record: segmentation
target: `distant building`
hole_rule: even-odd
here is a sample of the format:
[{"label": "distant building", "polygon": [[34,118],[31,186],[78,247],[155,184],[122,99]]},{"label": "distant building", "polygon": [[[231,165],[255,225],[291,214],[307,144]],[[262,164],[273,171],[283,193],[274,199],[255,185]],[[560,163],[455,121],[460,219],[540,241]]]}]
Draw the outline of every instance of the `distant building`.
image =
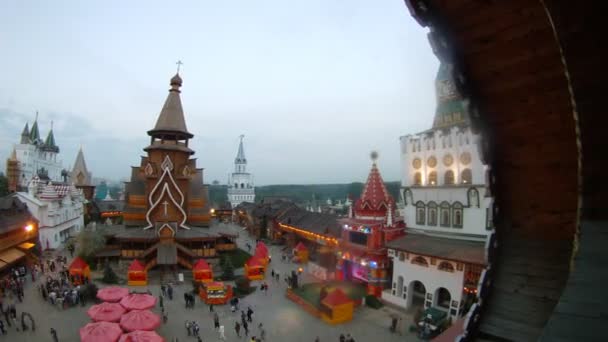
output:
[{"label": "distant building", "polygon": [[[26,124],[21,135],[20,143],[15,145],[14,152],[14,158],[18,161],[19,175],[19,180],[17,181],[18,187],[15,191],[21,191],[27,187],[29,182],[36,176],[43,180],[48,180],[58,182],[67,180],[68,173],[63,169],[61,161],[58,157],[60,150],[56,143],[52,127],[48,133],[46,139],[41,138],[38,125],[38,114],[36,114],[36,118],[31,128]],[[13,178],[14,170],[7,170],[7,175],[10,173]],[[9,166],[14,167],[13,163]]]},{"label": "distant building", "polygon": [[403,235],[404,223],[396,214],[395,201],[386,188],[376,163],[377,153],[372,153],[373,163],[361,195],[349,209],[349,217],[340,220],[341,234],[339,257],[336,274],[337,279],[361,282],[365,283],[369,294],[380,297],[383,290],[389,286],[390,278],[390,264],[386,247],[387,243]]},{"label": "distant building", "polygon": [[485,264],[484,243],[491,230],[491,201],[485,183],[486,166],[479,157],[480,137],[471,131],[466,103],[455,88],[450,64],[441,64],[436,79],[437,105],[433,127],[429,130],[417,134],[401,136],[402,185],[401,194],[403,206],[402,212],[407,226],[407,236],[388,243],[389,253],[393,262],[393,276],[391,290],[383,292],[383,299],[407,308],[414,306],[435,307],[448,312],[451,317],[457,317],[466,312],[474,297],[478,280]]},{"label": "distant building", "polygon": [[39,237],[42,250],[57,248],[70,237],[81,231],[84,226],[84,207],[85,199],[83,193],[73,185],[60,182],[44,181],[36,176],[28,183],[28,192],[17,192],[16,195],[20,201],[26,204],[31,214],[36,218],[39,223]]},{"label": "distant building", "polygon": [[83,151],[81,146],[78,152],[73,168],[70,174],[70,182],[76,186],[77,188],[82,190],[85,197],[87,201],[92,201],[95,187],[92,182],[92,174],[88,170],[85,160]]},{"label": "distant building", "polygon": [[[124,207],[108,205],[104,210],[105,205],[114,201],[98,201],[101,216],[106,212],[108,227],[103,227],[107,240],[106,248],[96,255],[101,258],[116,257],[129,259],[136,258],[145,265],[147,270],[160,265],[162,273],[168,270],[176,270],[178,265],[191,269],[196,260],[203,257],[215,257],[219,251],[236,249],[235,241],[236,235],[222,232],[211,232],[208,228],[211,218],[208,191],[208,187],[203,182],[203,169],[198,167],[196,158],[192,157],[195,151],[190,148],[190,140],[195,136],[188,131],[181,100],[182,77],[177,74],[171,78],[169,92],[154,127],[147,132],[150,138],[148,146],[143,149],[147,153],[140,158],[140,165],[131,167],[131,179],[125,183]],[[122,211],[123,225],[111,225],[114,221],[114,211]]]},{"label": "distant building", "polygon": [[12,267],[24,264],[29,255],[35,251],[38,243],[38,223],[35,217],[31,215],[26,204],[21,201],[15,194],[0,198],[0,274],[9,271]]},{"label": "distant building", "polygon": [[243,144],[243,135],[241,135],[238,151],[234,163],[234,172],[230,174],[228,182],[228,193],[227,191],[228,200],[234,208],[243,202],[249,202],[253,203],[255,200],[255,188],[253,182],[253,175],[247,172],[247,160],[245,156]]}]

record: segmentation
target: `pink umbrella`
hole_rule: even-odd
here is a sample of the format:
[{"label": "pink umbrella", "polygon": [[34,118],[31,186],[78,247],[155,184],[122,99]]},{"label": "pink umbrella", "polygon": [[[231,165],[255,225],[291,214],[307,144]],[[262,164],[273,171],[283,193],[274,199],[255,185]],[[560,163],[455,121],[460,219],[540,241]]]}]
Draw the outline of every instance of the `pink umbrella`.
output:
[{"label": "pink umbrella", "polygon": [[109,302],[119,302],[121,299],[129,294],[129,289],[121,287],[115,286],[112,286],[100,289],[97,293],[97,298],[104,301]]},{"label": "pink umbrella", "polygon": [[82,327],[79,332],[80,334],[81,342],[115,342],[119,339],[122,334],[122,331],[118,323],[102,322],[97,322],[95,323],[89,323]]},{"label": "pink umbrella", "polygon": [[159,327],[161,323],[161,319],[160,316],[148,310],[133,310],[122,316],[120,320],[120,325],[125,331],[148,330],[153,330]]},{"label": "pink umbrella", "polygon": [[119,322],[122,315],[127,311],[118,303],[107,303],[105,302],[100,304],[91,306],[87,311],[87,313],[91,318],[94,321]]},{"label": "pink umbrella", "polygon": [[130,294],[121,299],[120,304],[128,310],[144,310],[149,309],[154,307],[156,303],[156,297],[146,294]]},{"label": "pink umbrella", "polygon": [[127,334],[122,335],[119,342],[165,342],[165,339],[153,331],[134,331]]}]

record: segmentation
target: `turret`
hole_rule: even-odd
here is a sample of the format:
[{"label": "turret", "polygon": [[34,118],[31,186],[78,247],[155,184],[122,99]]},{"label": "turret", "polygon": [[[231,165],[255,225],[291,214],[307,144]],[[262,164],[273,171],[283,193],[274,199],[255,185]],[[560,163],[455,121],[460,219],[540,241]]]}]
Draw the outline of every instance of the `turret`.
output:
[{"label": "turret", "polygon": [[21,134],[21,139],[20,143],[23,144],[29,144],[30,142],[30,135],[29,126],[27,122]]}]

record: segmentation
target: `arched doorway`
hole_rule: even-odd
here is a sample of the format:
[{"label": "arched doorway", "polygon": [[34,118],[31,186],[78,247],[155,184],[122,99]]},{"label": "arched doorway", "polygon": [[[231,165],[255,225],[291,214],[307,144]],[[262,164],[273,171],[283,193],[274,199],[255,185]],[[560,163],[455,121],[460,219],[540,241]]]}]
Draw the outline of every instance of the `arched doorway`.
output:
[{"label": "arched doorway", "polygon": [[450,292],[446,288],[440,287],[435,291],[434,300],[433,306],[447,311],[450,307],[451,300],[451,296]]},{"label": "arched doorway", "polygon": [[414,308],[420,307],[421,309],[424,305],[426,294],[426,289],[424,285],[421,281],[416,281],[411,282],[408,287],[408,291],[407,308],[413,307]]}]

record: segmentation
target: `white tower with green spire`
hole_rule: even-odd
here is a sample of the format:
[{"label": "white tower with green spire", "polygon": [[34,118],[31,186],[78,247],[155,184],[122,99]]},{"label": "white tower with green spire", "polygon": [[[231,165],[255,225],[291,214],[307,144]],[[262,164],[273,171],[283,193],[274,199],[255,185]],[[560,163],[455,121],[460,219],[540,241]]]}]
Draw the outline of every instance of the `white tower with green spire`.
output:
[{"label": "white tower with green spire", "polygon": [[60,150],[56,143],[51,122],[51,128],[47,135],[46,139],[42,139],[40,133],[38,125],[38,113],[36,113],[36,118],[30,129],[27,122],[20,136],[20,143],[15,146],[16,157],[20,164],[19,188],[25,189],[30,181],[36,176],[44,180],[57,181],[62,181],[62,172],[63,168],[62,163],[58,158]]},{"label": "white tower with green spire", "polygon": [[228,182],[228,200],[231,204],[232,208],[243,202],[254,202],[255,198],[255,188],[253,182],[253,175],[247,171],[247,160],[244,152],[243,141],[244,135],[241,135],[238,151],[234,163],[234,172],[230,174]]}]

